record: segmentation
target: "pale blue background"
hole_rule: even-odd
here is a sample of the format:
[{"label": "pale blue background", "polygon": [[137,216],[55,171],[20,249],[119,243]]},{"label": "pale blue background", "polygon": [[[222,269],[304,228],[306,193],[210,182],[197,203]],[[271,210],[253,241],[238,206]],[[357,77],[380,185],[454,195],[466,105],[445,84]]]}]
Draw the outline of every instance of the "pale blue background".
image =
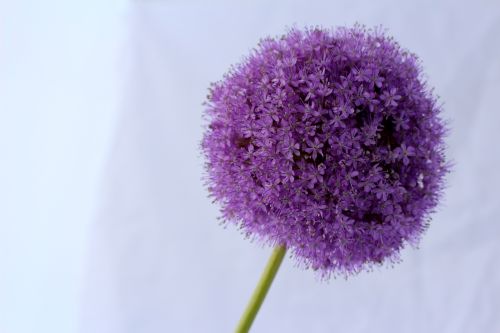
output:
[{"label": "pale blue background", "polygon": [[18,1],[0,0],[0,333],[69,333],[78,331],[83,281],[88,247],[88,229],[95,215],[102,172],[111,145],[121,93],[120,62],[124,38],[128,4],[109,1]]},{"label": "pale blue background", "polygon": [[295,268],[287,258],[254,325],[254,332],[499,332],[500,280],[500,194],[500,147],[498,95],[500,91],[500,3],[496,1],[404,1],[244,2],[238,5],[221,1],[209,2],[162,1],[62,3],[0,4],[0,279],[0,332],[231,332],[271,251],[244,240],[234,228],[223,229],[216,223],[217,207],[211,204],[201,183],[202,162],[197,150],[202,131],[201,111],[209,82],[219,79],[229,66],[238,61],[262,36],[281,34],[288,25],[320,24],[326,26],[348,25],[358,22],[373,25],[382,24],[406,47],[421,56],[429,81],[444,103],[445,117],[450,120],[449,154],[455,165],[444,199],[418,251],[410,248],[403,252],[404,261],[393,268],[385,268],[344,281],[318,282],[313,273]]}]

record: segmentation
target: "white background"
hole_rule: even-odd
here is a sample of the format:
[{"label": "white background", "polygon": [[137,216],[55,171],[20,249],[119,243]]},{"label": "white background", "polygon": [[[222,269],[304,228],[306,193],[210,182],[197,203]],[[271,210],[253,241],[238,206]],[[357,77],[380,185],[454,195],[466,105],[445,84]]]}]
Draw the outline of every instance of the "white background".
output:
[{"label": "white background", "polygon": [[224,229],[216,223],[217,207],[210,202],[201,183],[202,163],[198,147],[202,132],[202,105],[210,82],[218,80],[231,64],[238,62],[262,36],[282,34],[286,26],[319,24],[325,27],[363,23],[369,26],[381,24],[404,46],[421,56],[428,79],[444,104],[445,118],[450,120],[449,157],[455,163],[442,204],[418,250],[407,248],[401,264],[344,280],[318,281],[312,272],[297,269],[287,257],[253,328],[257,332],[499,332],[500,278],[500,194],[500,147],[498,96],[500,89],[500,4],[495,1],[405,1],[249,2],[239,5],[221,2],[142,1],[134,2],[0,4],[0,332],[229,332],[233,329],[271,251],[247,241],[233,228]]},{"label": "white background", "polygon": [[108,1],[85,2],[59,1],[0,1],[0,333],[78,332],[85,259],[88,248],[88,229],[95,214],[103,168],[112,140],[120,97],[123,92],[120,88],[120,49],[124,44],[127,4]]}]

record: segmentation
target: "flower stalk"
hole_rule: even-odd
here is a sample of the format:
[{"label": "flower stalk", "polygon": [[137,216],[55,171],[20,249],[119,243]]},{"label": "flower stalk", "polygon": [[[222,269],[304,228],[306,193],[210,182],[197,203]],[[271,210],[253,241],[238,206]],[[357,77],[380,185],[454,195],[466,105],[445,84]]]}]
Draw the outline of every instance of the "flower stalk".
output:
[{"label": "flower stalk", "polygon": [[244,333],[248,332],[262,304],[282,262],[287,248],[283,245],[277,245],[274,249],[262,274],[260,279],[244,312],[239,322],[235,331],[237,333]]}]

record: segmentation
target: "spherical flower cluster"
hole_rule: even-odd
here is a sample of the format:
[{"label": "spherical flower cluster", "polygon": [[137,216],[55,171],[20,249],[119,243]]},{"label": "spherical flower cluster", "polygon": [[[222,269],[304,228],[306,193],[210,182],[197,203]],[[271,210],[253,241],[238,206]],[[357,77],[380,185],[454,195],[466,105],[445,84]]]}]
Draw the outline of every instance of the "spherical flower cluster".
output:
[{"label": "spherical flower cluster", "polygon": [[285,244],[301,263],[318,270],[324,275],[353,273],[383,262],[397,260],[400,249],[407,243],[415,244],[428,225],[430,213],[436,205],[443,186],[443,176],[447,171],[443,139],[446,129],[439,115],[440,109],[422,78],[419,60],[379,30],[370,30],[358,26],[331,31],[320,28],[302,30],[292,29],[279,39],[267,38],[239,65],[232,68],[222,81],[212,85],[208,98],[206,113],[208,124],[202,143],[207,168],[206,181],[210,193],[221,206],[223,219],[239,225],[247,235],[272,244]]}]

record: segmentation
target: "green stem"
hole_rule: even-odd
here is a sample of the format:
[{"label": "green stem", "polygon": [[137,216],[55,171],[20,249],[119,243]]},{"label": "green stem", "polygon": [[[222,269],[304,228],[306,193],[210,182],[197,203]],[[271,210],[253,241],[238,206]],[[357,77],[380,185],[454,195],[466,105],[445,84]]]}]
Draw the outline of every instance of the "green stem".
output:
[{"label": "green stem", "polygon": [[248,332],[263,302],[268,291],[279,268],[286,252],[286,248],[283,244],[275,247],[271,256],[266,266],[247,306],[241,318],[235,331],[237,333],[244,333]]}]

